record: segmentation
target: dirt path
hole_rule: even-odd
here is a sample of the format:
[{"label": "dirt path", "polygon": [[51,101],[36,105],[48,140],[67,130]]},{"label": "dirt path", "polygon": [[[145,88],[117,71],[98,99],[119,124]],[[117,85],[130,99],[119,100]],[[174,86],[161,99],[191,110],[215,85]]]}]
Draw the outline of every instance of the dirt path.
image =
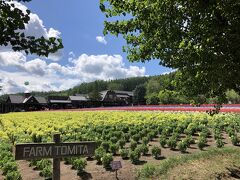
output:
[{"label": "dirt path", "polygon": [[[105,170],[102,165],[97,165],[95,160],[90,160],[92,161],[87,161],[86,172],[85,174],[81,176],[81,177],[77,175],[77,171],[72,169],[71,170],[71,165],[65,165],[64,162],[61,162],[61,180],[86,180],[90,179],[97,180],[116,180],[115,172]],[[158,164],[164,159],[172,156],[183,155],[180,151],[176,150],[174,151],[167,148],[161,148],[162,152],[162,156],[161,160],[155,160],[150,154],[146,156],[141,156],[140,161],[141,161],[140,165],[133,165],[130,160],[124,160],[118,155],[114,156],[114,160],[120,160],[123,168],[118,171],[118,180],[135,180],[137,177],[137,170],[141,168],[146,163]],[[42,180],[45,178],[39,177],[39,172],[32,169],[27,161],[18,161],[19,169],[21,173],[24,180]],[[187,149],[187,153],[191,154],[200,151],[197,146],[197,144],[193,144],[190,148]],[[213,137],[209,137],[208,140],[208,146],[203,149],[207,149],[212,147],[216,147],[215,141]],[[160,146],[158,137],[149,143],[149,154],[151,149],[155,145]],[[228,136],[224,133],[223,135],[225,146],[232,146],[231,142]],[[194,136],[194,139],[197,140],[199,136]],[[4,179],[0,174],[0,180]]]},{"label": "dirt path", "polygon": [[[86,168],[86,171],[89,173],[88,178],[91,178],[95,180],[104,180],[102,179],[109,180],[116,180],[115,171],[104,170],[106,169],[101,165],[96,165],[96,161],[95,160],[93,161],[88,161],[88,164]],[[136,171],[137,167],[130,162],[129,160],[125,160],[123,161],[121,157],[117,156],[118,157],[114,157],[114,161],[115,160],[121,161],[123,169],[118,170],[118,179],[121,180],[132,180],[136,179]],[[84,179],[83,177],[82,179]]]},{"label": "dirt path", "polygon": [[69,165],[65,165],[63,161],[62,160],[60,167],[61,165],[61,180],[80,180],[80,178],[77,174],[77,171],[70,168],[73,166]]},{"label": "dirt path", "polygon": [[32,167],[29,167],[29,163],[28,161],[20,160],[22,161],[17,161],[18,167],[21,174],[23,180],[44,180],[44,178],[40,177],[39,174],[40,171],[34,170],[33,171]]},{"label": "dirt path", "polygon": [[4,180],[4,176],[2,175],[2,171],[0,169],[0,180]]}]

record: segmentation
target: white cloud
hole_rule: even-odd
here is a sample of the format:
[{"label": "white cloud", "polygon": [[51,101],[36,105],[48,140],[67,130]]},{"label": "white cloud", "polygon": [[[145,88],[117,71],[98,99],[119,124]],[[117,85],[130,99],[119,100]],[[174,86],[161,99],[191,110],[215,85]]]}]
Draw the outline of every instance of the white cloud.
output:
[{"label": "white cloud", "polygon": [[178,70],[176,69],[168,69],[170,70],[162,73],[160,74],[162,75],[166,75],[174,72]]},{"label": "white cloud", "polygon": [[[145,67],[140,68],[136,66],[125,67],[122,56],[118,55],[91,55],[83,54],[78,57],[73,58],[70,64],[65,66],[55,62],[49,64],[45,61],[38,58],[33,60],[27,61],[23,53],[19,53],[0,52],[0,67],[14,68],[17,70],[13,72],[5,70],[0,70],[0,79],[3,79],[3,89],[5,93],[13,93],[21,91],[22,92],[26,90],[33,91],[65,90],[83,82],[88,82],[96,80],[106,80],[122,78],[141,76],[145,76]],[[24,83],[25,81],[29,81],[30,85],[25,87]]]},{"label": "white cloud", "polygon": [[[25,52],[15,52],[11,51],[11,47],[7,47],[0,47],[0,79],[2,79],[1,84],[3,87],[3,93],[9,93],[24,92],[25,90],[34,91],[46,91],[55,90],[53,91],[68,89],[83,82],[88,82],[96,80],[105,80],[141,76],[145,76],[145,68],[135,66],[125,67],[122,56],[118,55],[91,55],[83,54],[77,57],[73,52],[69,53],[69,65],[62,65],[57,62],[46,62],[46,59],[34,58],[27,58]],[[48,31],[44,26],[42,20],[35,14],[30,14],[30,22],[26,26],[25,34],[39,37],[44,36],[45,38],[54,37],[59,37],[61,33],[51,27]],[[49,58],[55,61],[59,60],[63,52],[59,50],[58,52],[50,55]],[[28,8],[14,0],[13,2],[16,6],[24,11]],[[103,44],[107,44],[107,40],[100,36],[95,38]],[[28,86],[23,85],[25,81],[30,81]]]},{"label": "white cloud", "polygon": [[[52,28],[51,27],[48,31],[46,28],[43,24],[43,22],[39,17],[37,14],[31,13],[30,14],[30,21],[25,25],[25,29],[20,31],[25,32],[25,36],[33,36],[37,38],[42,37],[42,36],[47,39],[51,37],[60,38],[61,32]],[[62,49],[56,52],[57,53],[49,54],[48,60],[49,59],[55,61],[56,61],[60,60],[63,55],[63,51]],[[8,2],[12,4],[13,4],[18,8],[24,12],[22,13],[26,13],[27,7],[20,3],[15,1]],[[4,47],[5,51],[11,51],[11,47]],[[2,50],[2,47],[1,48]]]},{"label": "white cloud", "polygon": [[24,54],[20,52],[17,52],[7,51],[5,52],[0,52],[0,67],[3,66],[20,66],[26,62],[26,56],[24,56]]},{"label": "white cloud", "polygon": [[97,36],[96,39],[98,42],[106,45],[107,43],[106,39],[104,38],[106,37],[101,36]]}]

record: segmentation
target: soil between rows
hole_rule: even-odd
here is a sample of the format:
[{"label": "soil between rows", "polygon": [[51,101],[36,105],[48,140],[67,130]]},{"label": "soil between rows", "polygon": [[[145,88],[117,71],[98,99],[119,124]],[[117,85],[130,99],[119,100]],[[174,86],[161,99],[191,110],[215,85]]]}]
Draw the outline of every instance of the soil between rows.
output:
[{"label": "soil between rows", "polygon": [[[102,165],[97,165],[95,160],[87,161],[86,172],[82,177],[78,176],[76,170],[71,169],[71,165],[65,165],[63,161],[61,163],[61,180],[73,180],[88,179],[101,180],[105,179],[106,180],[116,180],[115,172],[110,171],[104,169]],[[133,165],[130,160],[124,160],[118,155],[114,156],[114,160],[120,160],[123,168],[118,171],[118,179],[125,180],[132,180],[137,179],[137,170],[141,168],[145,163],[157,164],[161,161],[171,156],[175,156],[182,155],[178,150],[173,151],[168,148],[161,148],[162,152],[162,158],[159,160],[155,160],[150,154],[146,156],[141,156],[141,161],[139,165]],[[17,161],[23,180],[43,180],[44,178],[39,176],[39,171],[31,169],[33,168],[29,166],[29,161]],[[187,154],[191,154],[200,151],[195,143],[189,148],[187,150]],[[208,138],[208,146],[204,149],[206,150],[211,147],[216,147],[215,141],[212,136],[211,138]],[[160,146],[159,142],[159,138],[155,138],[154,140],[149,143],[149,150],[155,145]],[[232,146],[229,137],[224,133],[223,135],[225,146]],[[0,180],[2,180],[5,178],[0,174]],[[195,136],[194,138],[196,139],[199,137]]]}]

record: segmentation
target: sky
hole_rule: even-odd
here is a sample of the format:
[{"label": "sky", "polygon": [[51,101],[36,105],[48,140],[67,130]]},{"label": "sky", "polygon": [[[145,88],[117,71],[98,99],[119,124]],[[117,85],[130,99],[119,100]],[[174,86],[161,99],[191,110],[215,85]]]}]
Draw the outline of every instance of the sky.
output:
[{"label": "sky", "polygon": [[[85,82],[90,82],[96,80],[107,80],[124,78],[142,76],[157,75],[166,73],[171,71],[170,69],[160,66],[158,60],[153,60],[143,63],[133,63],[128,61],[127,54],[122,51],[122,47],[127,42],[121,37],[116,37],[112,35],[103,36],[103,32],[105,15],[99,10],[99,0],[73,0],[69,1],[63,0],[34,0],[27,3],[23,3],[13,2],[17,7],[24,11],[28,8],[31,10],[30,21],[25,27],[25,34],[39,37],[44,36],[45,38],[54,37],[62,38],[63,42],[64,48],[46,58],[33,55],[27,55],[22,52],[13,52],[10,47],[0,47],[0,86],[2,86],[1,94],[22,92],[27,91],[56,91],[68,89]],[[29,85],[25,85],[25,82],[29,82]]]}]

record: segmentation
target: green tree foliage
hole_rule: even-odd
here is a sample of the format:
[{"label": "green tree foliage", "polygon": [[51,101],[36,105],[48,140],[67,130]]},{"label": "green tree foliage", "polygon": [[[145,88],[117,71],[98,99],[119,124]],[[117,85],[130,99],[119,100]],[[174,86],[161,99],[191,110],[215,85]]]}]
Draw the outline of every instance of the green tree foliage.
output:
[{"label": "green tree foliage", "polygon": [[110,82],[108,85],[107,89],[110,90],[123,90],[123,85],[119,83]]},{"label": "green tree foliage", "polygon": [[144,84],[141,84],[137,86],[136,87],[133,92],[133,103],[135,104],[142,105],[146,103],[145,94],[146,96],[146,89]]},{"label": "green tree foliage", "polygon": [[88,94],[90,99],[94,101],[98,101],[101,100],[101,96],[99,90],[99,85],[98,81],[95,81],[94,84],[93,91]]},{"label": "green tree foliage", "polygon": [[126,1],[114,0],[100,0],[100,8],[109,20],[104,22],[104,34],[123,35],[128,45],[122,48],[128,53],[128,57],[130,61],[139,61],[144,62],[153,59],[160,59],[160,65],[179,70],[183,84],[188,86],[188,90],[197,94],[205,94],[209,96],[219,96],[224,97],[227,89],[234,89],[238,94],[240,91],[240,50],[240,2],[233,0],[224,1],[204,0],[190,0],[186,1],[182,0],[130,0]]},{"label": "green tree foliage", "polygon": [[[175,81],[175,76],[176,72],[168,74],[157,76],[151,77],[151,78],[146,84],[146,103],[154,105],[155,104],[159,104],[159,99],[158,95],[160,91],[166,90],[170,90],[170,91],[174,90],[179,91],[180,88],[177,87]],[[177,101],[176,103],[178,103]]]},{"label": "green tree foliage", "polygon": [[151,79],[147,82],[146,89],[146,93],[149,94],[155,93],[160,91],[162,89],[161,86],[163,84],[159,84],[161,83],[157,78],[153,78]]},{"label": "green tree foliage", "polygon": [[156,93],[147,94],[146,97],[146,104],[151,105],[155,105],[159,104],[159,100],[158,93],[154,92]]},{"label": "green tree foliage", "polygon": [[228,102],[235,104],[240,103],[240,95],[239,95],[233,90],[228,90],[226,93],[227,98]]},{"label": "green tree foliage", "polygon": [[[55,52],[59,49],[63,48],[62,41],[61,39],[56,39],[58,38],[50,37],[49,39],[43,38],[45,37],[36,38],[33,36],[26,36],[22,30],[26,29],[25,28],[25,24],[27,24],[30,20],[30,9],[25,12],[24,12],[18,8],[12,3],[8,1],[2,0],[0,2],[0,35],[1,33],[0,40],[0,46],[6,46],[11,45],[12,49],[15,51],[25,51],[26,54],[30,53],[32,54],[36,54],[40,56],[48,56],[50,52],[51,53]],[[17,0],[20,1],[24,1],[22,2],[31,1],[29,0]]]},{"label": "green tree foliage", "polygon": [[[107,81],[97,80],[98,85],[98,89],[99,91],[110,90],[118,90],[129,91],[133,91],[137,85],[142,84],[146,82],[151,78],[148,77],[131,77],[133,78],[120,79]],[[95,87],[94,83],[97,81],[93,81],[95,82],[83,83],[78,86],[75,86],[75,87],[69,90],[67,90],[71,95],[78,94],[86,94],[93,91]]]},{"label": "green tree foliage", "polygon": [[162,104],[175,104],[188,103],[188,102],[185,96],[183,96],[178,92],[165,89],[166,90],[161,90],[158,95],[159,103]]}]

